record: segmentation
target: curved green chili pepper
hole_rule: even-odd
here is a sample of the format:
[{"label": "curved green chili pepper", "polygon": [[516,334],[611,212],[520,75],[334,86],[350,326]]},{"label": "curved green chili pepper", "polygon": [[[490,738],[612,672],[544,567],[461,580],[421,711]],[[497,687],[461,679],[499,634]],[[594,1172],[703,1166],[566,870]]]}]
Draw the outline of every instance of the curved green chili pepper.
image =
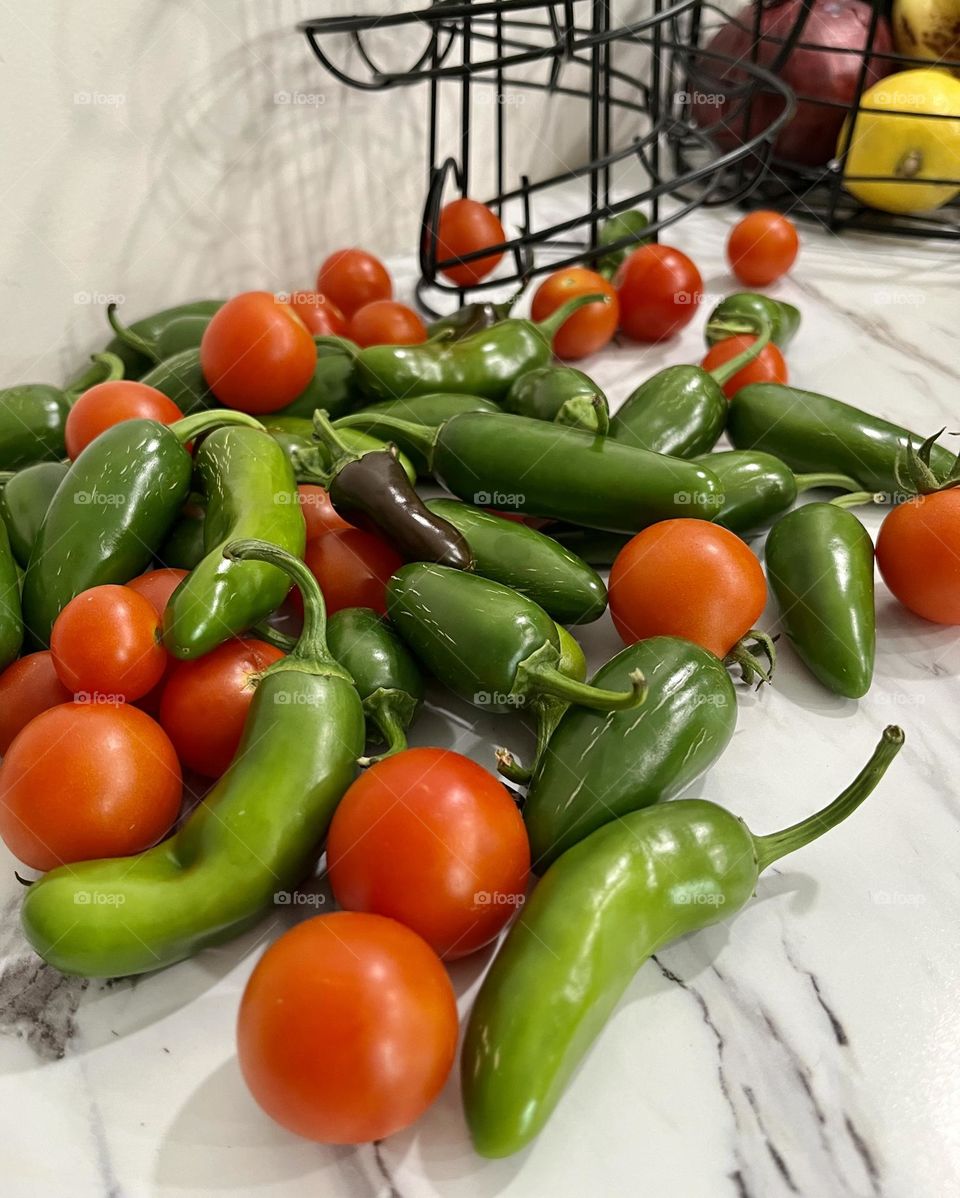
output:
[{"label": "curved green chili pepper", "polygon": [[231,939],[263,917],[275,902],[287,902],[316,862],[332,813],[356,774],[356,759],[363,750],[364,720],[360,699],[347,673],[326,648],[323,598],[308,568],[274,545],[242,540],[226,546],[234,564],[267,565],[301,588],[305,613],[303,632],[291,653],[267,668],[261,675],[236,756],[229,769],[173,836],[139,856],[87,862],[56,868],[28,889],[21,918],[27,938],[43,959],[63,972],[91,977],[113,977],[149,972],[185,959],[205,947]]},{"label": "curved green chili pepper", "polygon": [[829,502],[804,505],[780,519],[768,536],[765,551],[769,581],[780,608],[780,622],[802,661],[819,681],[834,693],[855,699],[865,695],[871,686],[875,655],[874,550],[871,538],[859,520],[850,512]]},{"label": "curved green chili pepper", "polygon": [[429,510],[457,528],[466,539],[473,556],[475,573],[510,587],[536,602],[558,623],[589,623],[601,617],[607,606],[606,587],[598,574],[585,563],[541,533],[524,524],[505,519],[456,500],[440,498],[425,501]]},{"label": "curved green chili pepper", "polygon": [[[727,432],[736,449],[758,449],[775,455],[796,471],[826,471],[846,475],[856,480],[864,489],[893,496],[900,490],[895,470],[898,458],[905,453],[909,440],[920,444],[924,438],[836,399],[779,384],[757,383],[740,389],[729,404]],[[930,462],[936,471],[949,472],[955,457],[943,446],[934,446]]]},{"label": "curved green chili pepper", "polygon": [[20,580],[18,566],[12,550],[5,525],[0,521],[0,670],[4,669],[18,657],[21,648],[24,634],[20,590]]},{"label": "curved green chili pepper", "polygon": [[201,368],[199,348],[187,348],[151,367],[139,380],[166,395],[185,414],[216,407],[218,402],[206,382]]},{"label": "curved green chili pepper", "polygon": [[720,481],[724,502],[714,522],[738,533],[748,532],[765,524],[791,507],[799,493],[818,488],[837,488],[851,492],[857,491],[858,485],[855,480],[840,474],[811,474],[795,475],[787,465],[772,455],[757,451],[732,450],[698,456],[694,460],[702,463],[714,473]]},{"label": "curved green chili pepper", "polygon": [[395,572],[387,587],[387,611],[398,632],[427,670],[460,697],[482,709],[499,713],[521,710],[530,711],[542,730],[544,721],[540,706],[546,697],[607,712],[636,708],[643,700],[645,689],[642,676],[634,670],[624,679],[625,690],[602,690],[560,672],[561,644],[555,623],[535,602],[492,580],[431,564],[410,564]]},{"label": "curved green chili pepper", "polygon": [[550,751],[542,757],[526,799],[524,810],[534,868],[540,872],[567,849],[605,823],[641,808],[673,798],[706,771],[726,748],[735,730],[737,707],[734,686],[722,662],[707,650],[679,638],[657,637],[628,646],[608,662],[592,679],[593,685],[618,689],[639,671],[648,681],[648,700],[638,712],[606,714],[570,707],[550,739]]},{"label": "curved green chili pepper", "polygon": [[560,365],[547,365],[524,373],[512,385],[503,400],[503,410],[512,413],[580,428],[596,433],[606,434],[610,420],[608,401],[602,390],[583,372],[572,367]]},{"label": "curved green chili pepper", "polygon": [[519,296],[519,292],[507,300],[502,302],[480,301],[465,304],[449,315],[432,321],[427,327],[428,337],[432,340],[440,335],[446,336],[453,340],[461,340],[477,332],[493,327],[508,318]]},{"label": "curved green chili pepper", "polygon": [[801,315],[796,307],[765,295],[748,292],[742,292],[727,296],[715,307],[708,319],[705,330],[705,339],[708,347],[734,335],[759,333],[765,323],[770,325],[772,343],[783,349],[791,342],[800,325]]},{"label": "curved green chili pepper", "polygon": [[25,628],[33,644],[46,646],[56,616],[71,599],[90,587],[108,583],[124,584],[144,570],[174,523],[188,495],[193,463],[184,446],[207,430],[224,425],[243,425],[261,429],[255,418],[239,412],[211,411],[189,416],[169,426],[147,419],[128,420],[110,427],[87,446],[71,466],[52,499],[31,552],[24,579],[22,598]]},{"label": "curved green chili pepper", "polygon": [[164,644],[175,657],[186,660],[199,657],[231,637],[245,631],[279,607],[289,588],[288,574],[258,557],[248,561],[225,558],[225,545],[234,540],[255,538],[302,558],[305,546],[305,524],[292,470],[280,446],[258,425],[254,428],[222,428],[208,435],[195,453],[194,466],[207,504],[204,525],[205,557],[180,584],[169,600],[164,617]]},{"label": "curved green chili pepper", "polygon": [[[662,519],[694,515],[710,521],[723,504],[718,480],[701,465],[638,449],[608,437],[599,437],[580,430],[518,416],[466,412],[433,430],[391,417],[380,417],[378,426],[406,447],[413,444],[427,460],[430,472],[454,495],[478,506],[489,506],[615,531],[635,532]],[[338,427],[350,426],[359,419],[352,416],[341,421]]]},{"label": "curved green chili pepper", "polygon": [[26,566],[41,526],[54,495],[70,468],[70,462],[42,462],[25,468],[8,476],[0,492],[0,516],[8,534],[14,558],[22,566]]},{"label": "curved green chili pepper", "polygon": [[[264,417],[266,429],[283,448],[289,459],[299,482],[319,482],[329,469],[332,461],[331,455],[322,444],[318,444],[313,435],[313,420],[301,417],[270,415]],[[388,447],[388,443],[357,428],[341,428],[336,425],[338,435],[351,451],[360,454],[385,451]],[[399,452],[399,461],[412,485],[416,481],[416,469],[407,454]]]},{"label": "curved green chili pepper", "polygon": [[564,322],[575,311],[589,302],[606,302],[605,297],[598,294],[573,297],[542,322],[511,318],[458,341],[442,337],[419,345],[407,346],[373,346],[356,352],[357,379],[364,392],[373,398],[394,399],[443,391],[475,395],[497,401],[503,398],[515,380],[526,371],[551,361],[553,337]]},{"label": "curved green chili pepper", "polygon": [[639,210],[633,209],[612,216],[605,220],[598,231],[597,246],[608,246],[621,242],[626,238],[630,239],[627,243],[597,259],[594,268],[605,278],[612,278],[621,264],[636,247],[650,243],[651,237],[642,235],[649,224],[648,218]]},{"label": "curved green chili pepper", "polygon": [[[133,322],[124,331],[147,343],[158,342],[165,337],[168,326],[177,325],[185,318],[202,317],[208,321],[223,305],[225,300],[214,300],[196,301],[161,310],[149,316]],[[124,376],[131,379],[139,379],[155,365],[154,359],[124,338],[115,334],[105,347],[105,352],[114,354],[121,359],[124,369]]]},{"label": "curved green chili pepper", "polygon": [[204,333],[212,318],[212,314],[184,313],[172,318],[155,329],[151,335],[140,334],[134,328],[123,325],[117,314],[117,305],[111,302],[107,309],[108,320],[120,343],[126,348],[132,350],[153,365],[157,364],[185,350],[199,348]]},{"label": "curved green chili pepper", "polygon": [[205,557],[204,542],[204,531],[205,511],[202,505],[202,496],[192,495],[182,510],[176,522],[156,553],[159,563],[166,567],[192,570]]},{"label": "curved green chili pepper", "polygon": [[728,917],[750,902],[760,874],[774,862],[813,841],[848,817],[871,793],[904,743],[903,731],[889,726],[869,762],[842,794],[822,810],[787,829],[763,837],[752,834],[740,818],[714,803],[687,798],[631,814],[608,824],[562,856],[546,874],[510,930],[479,990],[470,1017],[463,1046],[461,1076],[466,1117],[476,1151],[489,1158],[514,1154],[538,1134],[558,1102],[578,1063],[601,1031],[636,972],[652,954],[676,938]]},{"label": "curved green chili pepper", "polygon": [[761,352],[770,339],[770,327],[766,324],[755,341],[734,358],[710,371],[694,365],[669,366],[644,382],[630,395],[614,416],[610,426],[610,436],[629,445],[655,452],[685,458],[697,457],[713,449],[727,422],[728,402],[722,388],[734,375]]}]

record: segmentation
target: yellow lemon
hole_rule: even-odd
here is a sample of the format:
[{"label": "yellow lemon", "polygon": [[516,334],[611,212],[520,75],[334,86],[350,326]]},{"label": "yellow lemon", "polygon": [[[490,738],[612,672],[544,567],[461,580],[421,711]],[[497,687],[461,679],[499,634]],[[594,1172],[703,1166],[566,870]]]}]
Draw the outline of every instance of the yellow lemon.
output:
[{"label": "yellow lemon", "polygon": [[[943,206],[960,193],[960,82],[945,70],[924,68],[889,75],[864,93],[853,128],[852,139],[844,170],[844,187],[860,201],[875,208],[894,213],[925,212]],[[846,143],[851,117],[847,119],[838,142],[838,157]],[[879,176],[890,182],[858,181],[858,177]]]}]

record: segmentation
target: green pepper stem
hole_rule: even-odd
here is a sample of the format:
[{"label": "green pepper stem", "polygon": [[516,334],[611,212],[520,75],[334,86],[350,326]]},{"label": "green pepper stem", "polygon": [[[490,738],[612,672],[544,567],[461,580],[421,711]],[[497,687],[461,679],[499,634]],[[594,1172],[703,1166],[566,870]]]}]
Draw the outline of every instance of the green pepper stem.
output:
[{"label": "green pepper stem", "polygon": [[517,690],[521,693],[527,692],[534,696],[548,696],[592,709],[604,711],[616,711],[632,709],[642,704],[646,698],[647,688],[646,680],[640,671],[632,671],[630,675],[631,690],[622,692],[605,690],[574,679],[563,673],[554,666],[541,662],[522,662],[517,670]]},{"label": "green pepper stem", "polygon": [[264,676],[278,667],[289,667],[291,662],[303,662],[341,669],[330,654],[326,640],[326,610],[323,595],[316,578],[304,563],[282,548],[265,541],[253,539],[237,539],[224,546],[223,556],[232,561],[258,561],[279,568],[297,585],[303,601],[304,617],[302,632],[285,660],[274,663],[264,672]]},{"label": "green pepper stem", "polygon": [[408,442],[427,459],[428,469],[432,471],[433,454],[443,426],[430,427],[385,414],[368,415],[361,411],[338,419],[335,427],[340,428],[346,427],[369,428],[373,422],[379,428],[399,433],[403,441]]},{"label": "green pepper stem", "polygon": [[808,473],[804,474],[796,474],[795,479],[798,493],[818,488],[834,488],[849,492],[857,492],[861,485],[855,480],[842,474],[826,473]]},{"label": "green pepper stem", "polygon": [[344,442],[331,422],[327,411],[323,409],[316,409],[313,414],[313,437],[315,441],[330,451],[330,463],[328,473],[331,478],[350,462],[358,460],[362,455],[355,452]]},{"label": "green pepper stem", "polygon": [[775,861],[815,840],[848,817],[872,792],[904,744],[904,732],[898,726],[887,726],[870,759],[852,783],[828,806],[791,827],[769,835],[754,837],[759,874]]},{"label": "green pepper stem", "polygon": [[155,365],[162,361],[157,351],[157,343],[149,341],[133,331],[122,323],[117,315],[117,303],[109,303],[107,310],[107,318],[114,332],[121,342],[150,359]]},{"label": "green pepper stem", "polygon": [[364,767],[377,763],[408,748],[404,722],[385,693],[381,692],[380,702],[376,703],[364,702],[364,711],[368,719],[374,723],[386,744],[386,749],[378,754],[359,758],[358,763]]},{"label": "green pepper stem", "polygon": [[[759,629],[751,629],[737,642],[723,660],[726,666],[740,666],[742,680],[749,685],[757,680],[757,690],[763,683],[771,683],[776,664],[776,651],[774,639]],[[763,664],[761,658],[765,658],[767,665]]]},{"label": "green pepper stem", "polygon": [[511,752],[503,747],[498,747],[495,752],[496,766],[498,773],[509,781],[520,786],[527,786],[532,779],[533,769],[522,766]]},{"label": "green pepper stem", "polygon": [[542,321],[533,324],[551,344],[556,334],[568,318],[580,308],[590,303],[609,303],[608,296],[598,293],[575,296],[568,300]]},{"label": "green pepper stem", "polygon": [[289,653],[296,645],[297,639],[266,623],[262,623],[255,626],[250,632],[253,636],[274,647],[281,649],[284,653]]},{"label": "green pepper stem", "polygon": [[833,505],[843,509],[870,504],[882,504],[886,502],[888,497],[882,492],[855,491],[851,493],[839,496],[829,501]]},{"label": "green pepper stem", "polygon": [[564,401],[557,413],[554,422],[561,425],[578,428],[588,432],[594,432],[600,436],[605,436],[609,428],[609,412],[605,399],[600,396],[575,396]]},{"label": "green pepper stem", "polygon": [[769,322],[765,320],[757,323],[761,326],[755,341],[740,353],[722,365],[707,372],[722,387],[744,367],[755,359],[763,350],[769,342],[772,330]]},{"label": "green pepper stem", "polygon": [[205,433],[222,426],[241,426],[265,431],[264,427],[258,420],[244,412],[222,409],[200,411],[184,417],[169,426],[180,441],[184,444]]},{"label": "green pepper stem", "polygon": [[92,355],[91,359],[92,365],[63,392],[71,406],[81,394],[93,386],[104,382],[122,379],[124,375],[124,363],[117,355],[107,352]]}]

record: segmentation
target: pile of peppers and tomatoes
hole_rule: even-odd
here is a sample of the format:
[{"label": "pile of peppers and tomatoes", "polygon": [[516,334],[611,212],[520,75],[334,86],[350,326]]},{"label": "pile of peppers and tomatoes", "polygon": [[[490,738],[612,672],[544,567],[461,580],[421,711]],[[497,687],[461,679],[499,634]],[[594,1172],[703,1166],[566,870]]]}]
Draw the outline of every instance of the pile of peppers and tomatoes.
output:
[{"label": "pile of peppers and tomatoes", "polygon": [[[300,920],[264,952],[242,996],[237,1033],[240,1067],[254,1099],[288,1130],[338,1145],[379,1139],[413,1123],[440,1093],[454,1061],[460,1020],[445,963],[498,945],[468,1017],[460,1056],[464,1113],[477,1152],[510,1156],[537,1135],[636,971],[657,948],[745,906],[763,869],[844,821],[873,791],[904,742],[903,731],[889,726],[855,779],[793,827],[758,836],[722,806],[681,795],[719,760],[737,728],[738,692],[776,683],[777,633],[784,636],[818,685],[853,702],[871,688],[877,636],[874,561],[897,600],[923,620],[960,624],[960,468],[936,434],[906,430],[838,399],[788,387],[784,357],[801,324],[798,309],[760,292],[732,292],[707,315],[705,361],[667,366],[612,404],[588,373],[566,362],[612,337],[663,339],[696,314],[701,283],[692,261],[668,246],[618,243],[642,238],[643,220],[613,215],[591,264],[541,285],[526,319],[510,301],[470,305],[432,325],[396,312],[390,272],[362,249],[339,250],[321,265],[315,292],[257,292],[186,304],[125,325],[111,310],[112,337],[68,386],[18,386],[0,394],[0,752],[0,834],[25,875],[22,929],[49,967],[91,979],[148,974],[225,942],[287,907],[320,905],[318,863],[338,910]],[[479,763],[447,747],[408,744],[426,700],[502,717],[503,740]],[[468,285],[496,267],[501,230],[470,206],[441,221],[454,279]],[[607,616],[624,646],[589,677],[577,630]],[[875,548],[855,508],[891,504]],[[760,628],[770,586],[779,609],[778,629]],[[369,331],[403,327],[396,342]]]}]

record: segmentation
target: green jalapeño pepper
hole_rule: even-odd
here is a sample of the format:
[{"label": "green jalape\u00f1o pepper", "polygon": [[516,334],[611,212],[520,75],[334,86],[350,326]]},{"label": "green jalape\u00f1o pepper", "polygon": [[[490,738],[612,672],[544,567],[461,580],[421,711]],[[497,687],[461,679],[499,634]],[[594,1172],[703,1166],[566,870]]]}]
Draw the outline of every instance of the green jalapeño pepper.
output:
[{"label": "green jalape\u00f1o pepper", "polygon": [[639,671],[648,681],[648,700],[638,712],[606,714],[571,706],[560,722],[534,776],[524,807],[534,869],[540,872],[560,854],[605,823],[640,808],[672,798],[698,778],[718,759],[734,733],[737,708],[734,686],[721,660],[693,643],[675,638],[657,637],[626,647],[593,677],[593,686],[620,688]]},{"label": "green jalape\u00f1o pepper", "polygon": [[[299,417],[272,414],[264,417],[266,429],[281,446],[289,459],[299,482],[317,482],[330,468],[332,460],[330,453],[314,439],[313,432],[314,427],[313,420]],[[387,443],[356,428],[337,428],[338,435],[351,451],[360,454],[371,452],[381,452],[387,449]],[[399,461],[412,485],[416,481],[416,472],[410,459],[405,453],[399,453]]]},{"label": "green jalape\u00f1o pepper", "polygon": [[[433,475],[454,495],[475,505],[515,511],[613,531],[636,532],[660,520],[688,515],[711,520],[723,504],[717,477],[701,465],[650,452],[580,430],[518,416],[466,412],[432,430],[391,417],[380,417],[380,433],[394,436],[405,447],[412,444],[423,454]],[[343,419],[339,427],[353,425],[361,415]]]},{"label": "green jalape\u00f1o pepper", "polygon": [[505,519],[454,499],[427,499],[428,509],[457,528],[466,539],[473,556],[475,571],[482,576],[504,584],[535,601],[558,623],[589,623],[601,617],[607,606],[606,588],[600,576],[584,562],[541,533],[522,523]]},{"label": "green jalape\u00f1o pepper", "polygon": [[759,333],[766,322],[771,328],[770,341],[782,349],[786,348],[795,335],[800,325],[801,315],[796,307],[761,294],[745,292],[729,295],[720,302],[710,315],[705,330],[705,338],[708,346],[735,335]]},{"label": "green jalape\u00f1o pepper", "polygon": [[23,621],[21,607],[19,571],[5,526],[0,521],[0,670],[4,669],[18,657],[23,641]]},{"label": "green jalape\u00f1o pepper", "polygon": [[217,400],[207,385],[200,364],[200,353],[198,348],[188,348],[177,353],[155,365],[141,376],[140,381],[167,396],[185,413],[217,407]]},{"label": "green jalape\u00f1o pepper", "polygon": [[605,220],[598,233],[597,243],[601,248],[619,244],[619,248],[610,250],[596,261],[595,269],[604,277],[610,279],[615,275],[619,266],[634,249],[650,242],[651,237],[642,235],[650,223],[647,218],[640,210],[633,209],[612,216]]},{"label": "green jalape\u00f1o pepper", "polygon": [[519,296],[518,294],[503,302],[479,301],[465,304],[449,315],[435,320],[426,327],[431,340],[442,335],[454,340],[460,340],[477,332],[491,328],[508,318]]},{"label": "green jalape\u00f1o pepper", "polygon": [[549,537],[593,567],[606,568],[610,567],[623,547],[632,539],[630,535],[578,527],[574,525],[564,525],[559,523],[544,530]]},{"label": "green jalape\u00f1o pepper", "polygon": [[192,495],[182,510],[176,522],[158,550],[156,555],[160,564],[165,567],[191,570],[200,563],[205,555],[204,542],[204,531],[205,513],[202,496]]},{"label": "green jalape\u00f1o pepper", "polygon": [[[729,404],[728,433],[736,449],[758,449],[775,455],[796,471],[813,472],[826,471],[850,476],[868,490],[893,496],[900,490],[895,470],[898,458],[905,453],[910,440],[919,445],[924,439],[905,429],[835,399],[780,384],[758,383],[740,389]],[[936,471],[949,472],[955,457],[943,446],[934,446],[930,464]]]},{"label": "green jalape\u00f1o pepper", "polygon": [[239,412],[211,411],[189,416],[169,426],[147,419],[126,420],[109,428],[88,445],[75,460],[54,495],[31,552],[23,584],[23,608],[26,631],[34,644],[47,645],[55,618],[71,599],[90,587],[106,583],[124,584],[144,570],[174,523],[188,495],[193,463],[184,446],[207,430],[224,425],[244,425],[261,428],[255,418]]},{"label": "green jalape\u00f1o pepper", "polygon": [[[200,300],[165,309],[134,322],[123,330],[123,335],[116,333],[105,348],[107,352],[115,354],[123,360],[125,377],[138,380],[155,365],[156,359],[137,343],[175,345],[178,339],[184,337],[187,329],[196,330],[195,318],[209,320],[224,304],[224,300]],[[199,339],[191,344],[199,345]],[[180,349],[188,348],[185,343]]]},{"label": "green jalape\u00f1o pepper", "polygon": [[227,547],[239,564],[265,564],[297,582],[304,599],[305,623],[294,650],[262,672],[245,725],[243,740],[229,769],[173,836],[138,856],[86,862],[55,869],[29,888],[21,916],[27,937],[39,955],[62,972],[91,977],[115,977],[154,971],[193,955],[204,947],[225,942],[256,923],[303,881],[315,864],[333,812],[356,773],[356,760],[363,750],[364,720],[360,700],[345,669],[333,659],[326,645],[323,599],[309,569],[273,545],[243,541]]},{"label": "green jalape\u00f1o pepper", "polygon": [[584,373],[571,366],[541,366],[520,376],[510,388],[503,400],[503,410],[513,413],[581,428],[595,433],[606,434],[610,420],[608,401],[602,390]]},{"label": "green jalape\u00f1o pepper", "polygon": [[506,1157],[530,1142],[545,1124],[584,1055],[602,1030],[638,969],[658,950],[675,939],[733,915],[753,897],[759,875],[774,862],[812,842],[845,819],[870,795],[904,742],[901,729],[889,726],[868,764],[833,803],[792,827],[764,836],[753,835],[740,818],[716,804],[700,799],[683,799],[624,816],[606,825],[560,857],[541,881],[510,930],[480,988],[471,1013],[463,1045],[461,1074],[465,1113],[476,1151],[487,1157]]},{"label": "green jalape\u00f1o pepper", "polygon": [[108,320],[119,342],[126,348],[132,350],[154,365],[188,349],[198,349],[205,331],[210,322],[212,314],[184,313],[158,326],[153,335],[149,337],[137,333],[134,328],[124,326],[117,315],[117,304],[111,303],[107,309]]},{"label": "green jalape\u00f1o pepper", "polygon": [[475,395],[500,402],[519,375],[551,361],[553,337],[564,322],[574,311],[590,302],[605,302],[605,297],[598,294],[573,297],[542,322],[511,318],[458,341],[443,337],[422,344],[409,346],[373,346],[356,352],[357,379],[362,390],[374,399],[394,399],[444,391]]},{"label": "green jalape\u00f1o pepper", "polygon": [[21,566],[26,567],[32,549],[53,497],[70,468],[70,462],[42,462],[25,468],[8,476],[0,493],[0,516],[8,534],[14,558]]},{"label": "green jalape\u00f1o pepper", "polygon": [[482,709],[500,713],[523,710],[532,714],[543,732],[542,701],[548,699],[586,706],[605,712],[636,708],[643,700],[645,689],[642,676],[633,670],[622,681],[627,690],[602,690],[564,674],[560,668],[562,649],[555,622],[537,604],[498,582],[431,564],[409,564],[395,573],[387,586],[387,612],[401,636],[428,671],[460,697]]},{"label": "green jalape\u00f1o pepper", "polygon": [[817,488],[835,488],[854,493],[858,488],[856,481],[843,475],[826,473],[796,475],[779,459],[769,454],[757,451],[732,450],[702,455],[694,459],[708,468],[719,478],[724,499],[723,505],[714,522],[738,533],[747,533],[767,523],[790,508],[800,493]]},{"label": "green jalape\u00f1o pepper", "polygon": [[668,367],[644,382],[630,395],[614,416],[610,428],[610,436],[624,443],[658,453],[691,459],[711,450],[721,435],[727,420],[728,402],[722,386],[762,351],[770,336],[769,325],[765,325],[754,343],[728,362],[709,371],[694,365],[679,365]]},{"label": "green jalape\u00f1o pepper", "polygon": [[780,609],[780,622],[802,661],[819,681],[833,692],[853,699],[865,695],[872,682],[875,653],[874,554],[871,538],[859,520],[850,512],[830,503],[811,503],[794,510],[777,523],[768,536],[765,549],[768,577]]},{"label": "green jalape\u00f1o pepper", "polygon": [[167,606],[164,618],[164,644],[179,659],[195,659],[257,623],[280,606],[290,586],[287,574],[259,557],[248,561],[225,557],[224,548],[229,541],[256,538],[302,558],[305,546],[305,525],[291,466],[279,445],[258,425],[254,428],[222,428],[209,435],[195,452],[195,468],[207,504],[204,525],[205,557],[178,586]]},{"label": "green jalape\u00f1o pepper", "polygon": [[313,378],[304,391],[286,407],[274,414],[278,417],[298,417],[311,419],[315,410],[324,409],[334,418],[347,414],[357,408],[362,401],[355,377],[355,362],[357,347],[345,339],[324,336],[315,338],[317,349],[317,361]]}]

